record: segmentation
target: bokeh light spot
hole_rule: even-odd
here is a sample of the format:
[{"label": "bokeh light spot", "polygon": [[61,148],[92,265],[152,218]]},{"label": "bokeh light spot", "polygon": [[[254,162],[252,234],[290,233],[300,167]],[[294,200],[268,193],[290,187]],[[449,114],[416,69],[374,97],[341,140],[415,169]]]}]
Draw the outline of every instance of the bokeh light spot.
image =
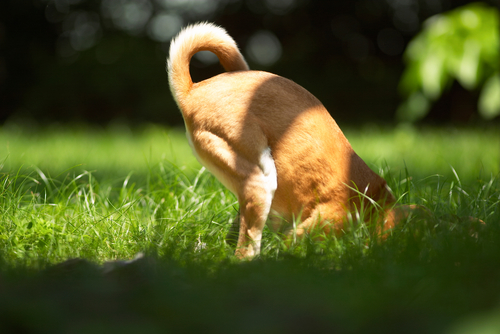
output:
[{"label": "bokeh light spot", "polygon": [[282,53],[282,49],[281,44],[276,36],[272,32],[268,31],[259,31],[252,35],[246,47],[246,52],[251,60],[261,65],[266,66],[270,66],[280,59]]},{"label": "bokeh light spot", "polygon": [[161,13],[152,18],[149,24],[148,31],[150,37],[156,41],[165,42],[171,39],[175,34],[179,32],[183,24],[183,21],[181,17],[175,14]]}]

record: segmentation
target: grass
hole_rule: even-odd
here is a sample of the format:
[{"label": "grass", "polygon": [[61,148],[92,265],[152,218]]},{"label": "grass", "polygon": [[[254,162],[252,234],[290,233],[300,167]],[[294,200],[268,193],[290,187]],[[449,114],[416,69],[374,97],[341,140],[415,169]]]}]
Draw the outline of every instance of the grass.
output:
[{"label": "grass", "polygon": [[[145,332],[187,332],[242,333],[259,331],[268,333],[311,332],[364,333],[368,332],[447,333],[494,333],[500,308],[500,212],[500,137],[498,129],[447,129],[379,128],[349,129],[344,131],[357,152],[376,171],[383,175],[402,203],[424,204],[437,216],[430,223],[413,219],[382,243],[370,236],[364,224],[357,224],[342,239],[328,237],[321,241],[305,238],[291,245],[285,245],[279,236],[265,229],[261,256],[250,263],[237,261],[223,239],[237,211],[236,199],[194,160],[181,130],[147,126],[131,130],[121,125],[100,129],[80,126],[33,129],[7,124],[0,131],[0,332]],[[468,226],[459,216],[475,216],[488,224],[477,236],[471,236]],[[128,265],[110,260],[132,259],[138,252],[145,252],[147,256]]]},{"label": "grass", "polygon": [[14,124],[10,124],[3,127],[0,132],[0,165],[4,171],[12,171],[22,167],[28,169],[36,166],[46,174],[55,177],[69,171],[73,174],[84,171],[90,171],[100,179],[111,179],[116,176],[123,177],[131,173],[137,173],[143,180],[153,166],[157,166],[159,162],[166,161],[170,164],[180,166],[184,169],[200,169],[192,153],[183,133],[178,129],[166,129],[151,125],[144,125],[132,131],[129,127],[119,123],[106,128],[78,125],[67,127],[54,125],[42,128],[21,126]]}]

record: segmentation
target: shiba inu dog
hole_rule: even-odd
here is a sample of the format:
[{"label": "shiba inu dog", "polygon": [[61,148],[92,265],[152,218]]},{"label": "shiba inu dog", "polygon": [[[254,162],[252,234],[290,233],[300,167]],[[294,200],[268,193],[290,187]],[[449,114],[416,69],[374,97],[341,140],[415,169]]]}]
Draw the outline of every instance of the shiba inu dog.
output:
[{"label": "shiba inu dog", "polygon": [[[251,258],[259,253],[263,228],[271,213],[271,226],[276,229],[285,222],[300,218],[300,222],[294,230],[298,236],[316,227],[342,235],[347,215],[364,207],[366,218],[379,221],[378,233],[390,229],[414,207],[410,206],[394,208],[395,199],[383,178],[373,172],[355,152],[334,120],[319,100],[301,86],[288,79],[264,71],[251,71],[233,39],[221,27],[208,23],[199,23],[183,29],[171,43],[167,68],[171,91],[183,115],[189,142],[196,157],[213,175],[237,197],[240,206],[239,225],[236,253],[239,258]],[[190,74],[189,66],[192,56],[199,51],[210,51],[216,55],[226,72],[194,84]],[[292,233],[290,224],[287,233]]]}]

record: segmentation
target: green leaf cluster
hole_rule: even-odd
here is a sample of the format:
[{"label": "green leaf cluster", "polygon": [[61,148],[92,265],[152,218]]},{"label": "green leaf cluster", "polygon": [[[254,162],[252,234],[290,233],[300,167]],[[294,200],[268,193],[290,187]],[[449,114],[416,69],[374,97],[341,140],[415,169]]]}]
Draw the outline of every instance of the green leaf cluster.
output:
[{"label": "green leaf cluster", "polygon": [[400,91],[406,98],[400,106],[397,113],[399,120],[415,121],[424,117],[428,112],[433,101],[437,100],[456,79],[466,90],[480,90],[478,109],[482,118],[491,119],[500,115],[500,27],[499,13],[497,9],[481,3],[472,3],[446,13],[433,16],[424,23],[424,28],[409,44],[404,55],[407,65],[400,82]]}]

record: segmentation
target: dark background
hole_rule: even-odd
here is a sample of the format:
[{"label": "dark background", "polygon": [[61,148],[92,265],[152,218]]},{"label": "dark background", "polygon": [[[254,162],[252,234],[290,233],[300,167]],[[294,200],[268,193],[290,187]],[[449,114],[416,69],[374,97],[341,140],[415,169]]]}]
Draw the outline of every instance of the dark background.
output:
[{"label": "dark background", "polygon": [[[155,17],[160,14],[172,19],[161,22],[172,31],[193,22],[207,20],[225,27],[238,43],[252,68],[273,72],[293,80],[315,94],[339,122],[354,124],[372,122],[391,123],[401,98],[398,92],[398,82],[404,68],[403,53],[406,45],[430,16],[470,3],[462,0],[342,0],[336,1],[286,0],[1,0],[0,5],[0,123],[34,121],[42,124],[52,122],[83,122],[105,124],[117,120],[128,123],[155,122],[176,126],[182,124],[182,118],[171,97],[165,67],[169,40],[164,36],[155,36],[151,29]],[[456,83],[433,107],[423,122],[470,124],[479,121],[477,110],[478,92],[468,92]],[[281,46],[281,55],[276,62],[265,64],[248,56],[248,46],[253,36],[262,31],[276,37]],[[192,76],[197,81],[221,72],[218,64],[209,65],[196,57],[192,62]],[[498,7],[499,0],[482,1]]]}]

